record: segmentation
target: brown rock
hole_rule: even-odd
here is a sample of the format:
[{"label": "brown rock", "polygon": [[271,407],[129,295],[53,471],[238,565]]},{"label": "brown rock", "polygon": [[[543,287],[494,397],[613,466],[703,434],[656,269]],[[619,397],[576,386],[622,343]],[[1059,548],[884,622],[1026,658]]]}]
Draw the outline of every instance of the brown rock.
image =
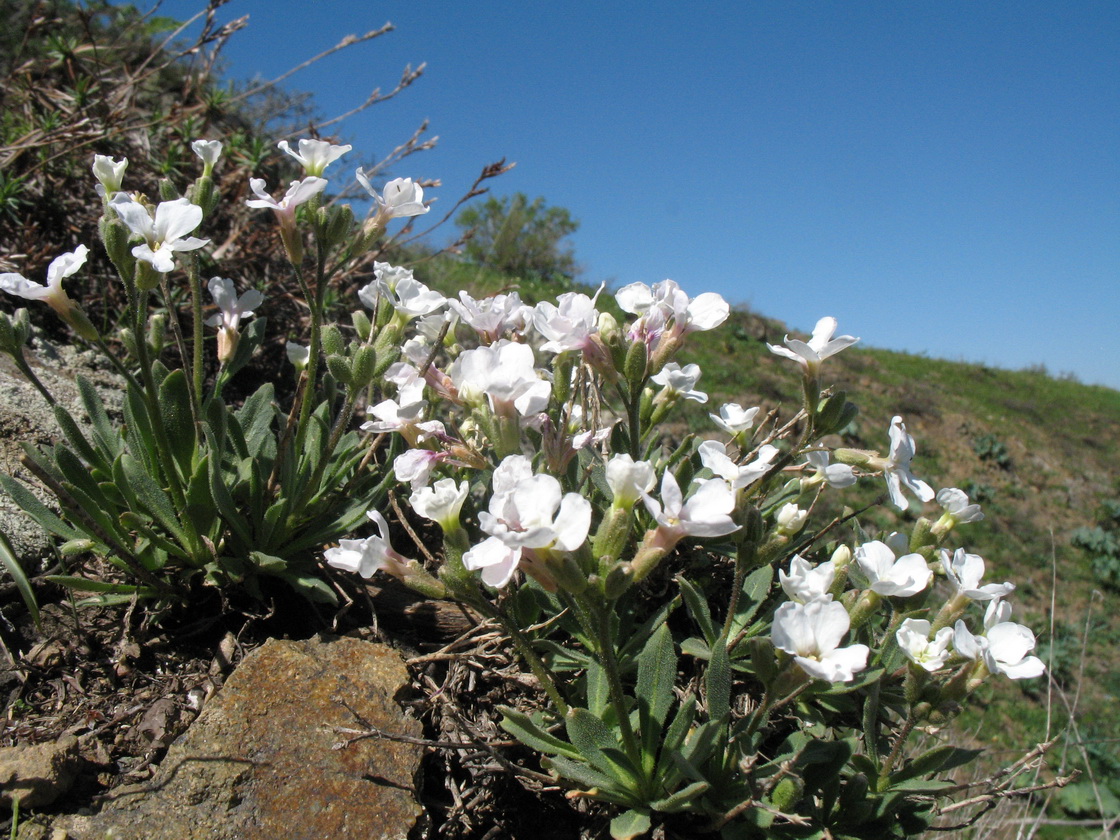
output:
[{"label": "brown rock", "polygon": [[9,806],[18,799],[22,809],[50,806],[63,794],[69,790],[74,781],[80,760],[77,737],[67,735],[55,742],[0,748],[0,805]]},{"label": "brown rock", "polygon": [[271,640],[245,659],[187,732],[172,745],[153,782],[119,790],[96,817],[74,817],[61,823],[75,840],[99,840],[111,831],[117,840],[276,840],[320,840],[324,837],[370,840],[404,840],[421,812],[411,791],[421,752],[420,747],[370,737],[336,750],[345,737],[336,728],[364,729],[354,715],[382,731],[419,736],[419,723],[403,716],[393,697],[408,677],[400,657],[390,648],[349,638],[319,638],[301,642]]}]

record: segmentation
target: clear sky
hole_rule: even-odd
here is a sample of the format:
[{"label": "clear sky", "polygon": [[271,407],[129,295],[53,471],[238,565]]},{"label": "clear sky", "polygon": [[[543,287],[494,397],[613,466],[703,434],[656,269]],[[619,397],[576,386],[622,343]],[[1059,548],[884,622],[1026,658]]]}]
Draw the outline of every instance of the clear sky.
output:
[{"label": "clear sky", "polygon": [[[218,12],[220,21],[250,15],[249,27],[232,38],[226,50],[231,76],[270,78],[341,40],[392,21],[397,31],[334,56],[291,78],[289,87],[312,92],[329,117],[355,106],[376,86],[391,89],[405,64],[427,62],[426,74],[406,93],[347,121],[340,132],[368,160],[384,154],[429,118],[439,149],[404,162],[394,175],[442,179],[441,202],[453,202],[483,165],[505,156],[518,167],[491,185],[496,195],[521,191],[570,209],[582,225],[573,242],[588,282],[677,281],[693,294],[711,290],[805,331],[826,314],[868,345],[1015,368],[1036,364],[1120,389],[1120,4],[1113,0],[918,0],[914,2],[585,2],[436,2],[432,0],[232,0]],[[183,20],[203,6],[202,0],[165,0],[160,12]]]}]

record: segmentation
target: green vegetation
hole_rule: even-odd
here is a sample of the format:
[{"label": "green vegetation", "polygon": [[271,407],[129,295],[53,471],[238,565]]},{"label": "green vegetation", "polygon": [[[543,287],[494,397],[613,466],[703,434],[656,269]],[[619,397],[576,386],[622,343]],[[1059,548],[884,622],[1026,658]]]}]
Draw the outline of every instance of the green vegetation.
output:
[{"label": "green vegetation", "polygon": [[572,280],[580,273],[570,244],[564,239],[577,230],[580,225],[565,208],[547,206],[542,196],[530,201],[523,193],[505,197],[491,197],[484,203],[463,209],[455,223],[466,230],[464,252],[468,260],[516,278],[531,278],[549,281]]}]

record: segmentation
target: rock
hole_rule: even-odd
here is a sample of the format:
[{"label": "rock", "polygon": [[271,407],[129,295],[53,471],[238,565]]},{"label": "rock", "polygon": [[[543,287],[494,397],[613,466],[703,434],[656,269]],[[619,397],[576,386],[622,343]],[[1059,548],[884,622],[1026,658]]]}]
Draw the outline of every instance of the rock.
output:
[{"label": "rock", "polygon": [[301,642],[272,640],[246,657],[184,735],[172,745],[152,782],[116,790],[97,816],[65,818],[58,823],[75,840],[100,840],[109,833],[117,840],[320,840],[325,837],[370,840],[404,840],[422,812],[411,792],[422,751],[421,747],[378,738],[366,738],[336,749],[348,737],[336,728],[364,729],[367,724],[385,732],[415,737],[421,733],[418,722],[403,716],[393,696],[407,681],[407,672],[398,654],[390,648],[354,639],[325,637]]},{"label": "rock", "polygon": [[80,762],[78,739],[69,734],[54,742],[0,748],[0,805],[11,807],[14,800],[19,800],[21,809],[48,807],[69,790],[75,779]]}]

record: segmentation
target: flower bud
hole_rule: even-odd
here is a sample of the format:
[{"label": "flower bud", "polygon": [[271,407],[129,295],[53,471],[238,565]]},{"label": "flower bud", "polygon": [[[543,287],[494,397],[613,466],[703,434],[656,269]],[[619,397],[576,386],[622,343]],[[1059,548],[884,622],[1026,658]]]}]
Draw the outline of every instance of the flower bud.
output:
[{"label": "flower bud", "polygon": [[328,324],[323,327],[321,331],[321,339],[323,351],[327,355],[343,355],[346,351],[346,343],[341,331],[335,324]]},{"label": "flower bud", "polygon": [[625,359],[623,373],[630,387],[632,395],[638,394],[645,382],[648,359],[648,350],[644,341],[637,340],[632,342],[627,351]]},{"label": "flower bud", "polygon": [[121,328],[118,333],[118,337],[130,358],[135,359],[139,358],[138,346],[136,342],[136,338],[134,332],[129,328]]},{"label": "flower bud", "polygon": [[356,388],[364,387],[372,381],[376,367],[376,352],[371,345],[361,345],[354,354],[351,369],[351,384]]},{"label": "flower bud", "polygon": [[548,570],[559,586],[574,595],[580,594],[588,588],[588,576],[580,567],[574,557],[567,553],[562,553],[548,563]]},{"label": "flower bud", "polygon": [[158,186],[159,193],[162,201],[172,201],[181,197],[178,190],[170,179],[160,179]]},{"label": "flower bud", "polygon": [[327,208],[327,215],[326,222],[323,228],[323,235],[327,249],[334,248],[348,241],[352,237],[354,222],[354,214],[349,204]]},{"label": "flower bud", "polygon": [[72,303],[63,316],[68,325],[82,338],[91,342],[96,342],[100,337],[98,331],[81,308],[76,304]]},{"label": "flower bud", "polygon": [[191,199],[192,203],[202,208],[204,215],[210,215],[218,203],[219,196],[214,189],[213,178],[203,174],[195,183],[191,191]]},{"label": "flower bud", "polygon": [[936,536],[932,532],[932,524],[928,518],[920,517],[915,524],[911,533],[910,544],[910,552],[919,552],[924,548],[930,548],[936,544],[937,540]]},{"label": "flower bud", "polygon": [[326,360],[328,369],[337,382],[347,385],[352,384],[352,376],[350,360],[344,356],[340,355],[329,355]]},{"label": "flower bud", "polygon": [[785,812],[795,805],[801,798],[804,790],[804,782],[798,777],[788,774],[779,781],[770,794],[770,800],[774,807],[779,811]]},{"label": "flower bud", "polygon": [[839,448],[832,451],[832,457],[835,461],[853,466],[869,468],[874,468],[877,461],[882,459],[877,452],[872,451],[843,448]]},{"label": "flower bud", "polygon": [[129,276],[132,272],[132,264],[134,260],[128,245],[129,233],[128,229],[119,219],[103,216],[99,222],[99,229],[101,240],[112,263],[122,275]]},{"label": "flower bud", "polygon": [[361,310],[354,310],[351,315],[351,320],[358,336],[363,342],[368,341],[372,331],[372,325],[368,316]]},{"label": "flower bud", "polygon": [[846,392],[840,391],[821,401],[817,409],[814,425],[815,430],[822,435],[830,434],[844,427],[838,424],[843,416],[846,404]]},{"label": "flower bud", "polygon": [[147,343],[152,349],[153,354],[158,357],[164,347],[166,338],[167,318],[167,314],[163,312],[159,312],[154,314],[150,317],[147,334]]},{"label": "flower bud", "polygon": [[603,581],[603,594],[609,601],[617,600],[631,586],[635,578],[633,567],[628,563],[619,563],[611,570]]}]

